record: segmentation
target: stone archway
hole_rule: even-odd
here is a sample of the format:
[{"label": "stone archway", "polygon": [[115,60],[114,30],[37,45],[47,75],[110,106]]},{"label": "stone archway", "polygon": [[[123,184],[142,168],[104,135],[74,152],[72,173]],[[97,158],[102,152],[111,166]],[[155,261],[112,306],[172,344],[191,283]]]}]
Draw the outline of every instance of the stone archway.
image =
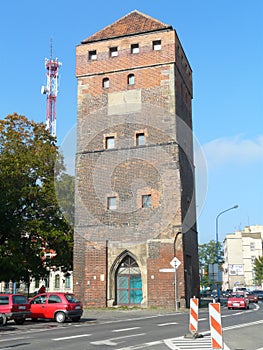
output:
[{"label": "stone archway", "polygon": [[133,257],[128,254],[123,257],[123,258],[119,264],[116,271],[115,276],[115,286],[116,296],[115,298],[117,305],[136,305],[141,304],[142,300],[142,278],[140,269],[137,263]]}]

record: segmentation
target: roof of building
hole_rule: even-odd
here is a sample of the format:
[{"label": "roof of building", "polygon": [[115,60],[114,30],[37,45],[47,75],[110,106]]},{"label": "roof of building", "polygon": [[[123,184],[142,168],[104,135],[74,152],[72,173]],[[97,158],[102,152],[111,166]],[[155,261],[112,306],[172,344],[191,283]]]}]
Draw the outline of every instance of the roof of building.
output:
[{"label": "roof of building", "polygon": [[89,37],[82,41],[82,44],[88,43],[96,41],[105,40],[118,37],[127,36],[143,33],[151,32],[155,31],[162,30],[172,29],[172,26],[161,22],[161,21],[156,20],[151,17],[140,12],[136,10],[134,10],[120,19],[101,30]]}]

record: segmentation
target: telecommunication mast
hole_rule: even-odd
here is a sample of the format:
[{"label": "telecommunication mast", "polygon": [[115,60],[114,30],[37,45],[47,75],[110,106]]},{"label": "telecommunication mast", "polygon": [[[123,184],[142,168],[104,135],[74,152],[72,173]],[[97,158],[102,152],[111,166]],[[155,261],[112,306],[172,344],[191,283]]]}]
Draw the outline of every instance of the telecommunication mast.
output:
[{"label": "telecommunication mast", "polygon": [[47,76],[46,85],[41,87],[41,93],[47,95],[46,104],[46,124],[47,128],[52,136],[56,136],[56,101],[58,90],[58,79],[59,67],[63,64],[56,59],[52,59],[52,42],[51,40],[50,49],[50,59],[45,58],[46,78]]}]

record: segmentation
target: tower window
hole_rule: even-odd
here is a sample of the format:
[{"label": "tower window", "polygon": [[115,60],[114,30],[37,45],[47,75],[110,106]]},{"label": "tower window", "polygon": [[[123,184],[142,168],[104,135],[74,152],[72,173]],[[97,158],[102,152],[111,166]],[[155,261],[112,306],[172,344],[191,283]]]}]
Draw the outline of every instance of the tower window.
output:
[{"label": "tower window", "polygon": [[142,198],[142,208],[150,208],[152,207],[152,203],[151,196],[150,194],[146,195],[143,195]]},{"label": "tower window", "polygon": [[135,83],[135,81],[134,74],[129,74],[128,77],[128,85],[134,85]]},{"label": "tower window", "polygon": [[143,133],[137,133],[136,136],[136,146],[146,145],[145,144],[145,134]]},{"label": "tower window", "polygon": [[110,57],[114,57],[118,56],[118,48],[116,47],[111,47],[109,50]]},{"label": "tower window", "polygon": [[115,141],[114,136],[108,136],[110,137],[106,137],[105,140],[105,148],[108,149],[113,149],[115,145]]},{"label": "tower window", "polygon": [[89,51],[88,56],[89,60],[96,60],[97,58],[97,54],[96,50],[91,50],[93,51]]},{"label": "tower window", "polygon": [[155,40],[157,41],[153,41],[152,45],[153,43],[153,50],[157,50],[155,51],[161,50],[161,40]]},{"label": "tower window", "polygon": [[132,44],[131,47],[131,53],[134,54],[139,53],[139,44]]},{"label": "tower window", "polygon": [[112,210],[116,210],[117,208],[117,202],[116,197],[108,197],[107,200],[107,209]]},{"label": "tower window", "polygon": [[102,82],[103,89],[104,88],[109,88],[110,85],[109,78],[104,78]]}]

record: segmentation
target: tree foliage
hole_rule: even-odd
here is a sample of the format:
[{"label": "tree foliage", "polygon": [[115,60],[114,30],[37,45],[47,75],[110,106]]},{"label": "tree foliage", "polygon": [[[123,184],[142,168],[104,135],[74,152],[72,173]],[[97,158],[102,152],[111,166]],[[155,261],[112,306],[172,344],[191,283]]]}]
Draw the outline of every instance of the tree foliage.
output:
[{"label": "tree foliage", "polygon": [[52,265],[63,266],[65,270],[72,269],[73,229],[62,213],[56,197],[54,179],[59,178],[61,182],[63,178],[63,160],[58,151],[55,140],[46,129],[44,124],[30,121],[25,117],[17,114],[13,114],[0,121],[0,203],[0,280],[24,281],[28,282],[30,277],[40,278],[46,275],[47,269],[44,258],[44,252],[55,251],[56,255],[52,261]]},{"label": "tree foliage", "polygon": [[[211,285],[211,281],[209,279],[208,270],[209,264],[213,264],[217,262],[216,251],[216,241],[212,240],[210,242],[203,244],[199,245],[198,249],[199,257],[199,264],[201,271],[201,283],[202,285],[207,287]],[[222,264],[224,260],[224,256],[223,247],[221,242],[218,242],[218,260],[219,264]]]},{"label": "tree foliage", "polygon": [[263,256],[259,256],[258,258],[255,258],[254,266],[255,276],[256,282],[261,285],[261,284],[263,280]]}]

